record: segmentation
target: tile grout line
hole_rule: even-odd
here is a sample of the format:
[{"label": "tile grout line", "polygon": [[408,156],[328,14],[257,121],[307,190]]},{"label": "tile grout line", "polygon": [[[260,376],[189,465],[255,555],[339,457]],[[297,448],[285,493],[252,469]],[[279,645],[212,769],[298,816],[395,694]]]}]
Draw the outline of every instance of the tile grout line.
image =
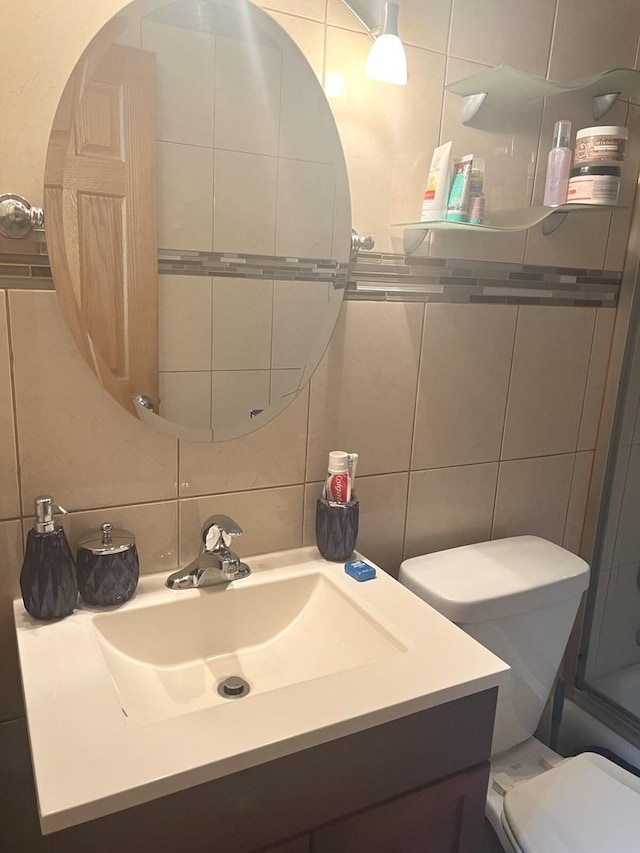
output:
[{"label": "tile grout line", "polygon": [[[141,500],[132,502],[116,504],[116,503],[103,506],[84,506],[68,510],[69,515],[82,513],[126,509],[138,507],[148,507],[157,504],[163,504],[167,505],[175,503],[178,498],[172,496],[167,498],[148,500]],[[29,513],[20,515],[21,520],[33,520],[33,515]]]},{"label": "tile grout line", "polygon": [[549,43],[549,50],[546,67],[546,77],[548,80],[551,68],[551,64],[553,53],[554,44],[556,37],[556,33],[560,0],[556,0],[555,5],[553,21],[552,23],[551,36]]},{"label": "tile grout line", "polygon": [[[562,544],[565,546],[567,534],[567,527],[569,520],[569,508],[570,510],[572,496],[577,464],[577,451],[573,453],[573,460],[567,500],[567,504],[566,506],[562,537]],[[583,519],[583,527],[584,525],[584,518],[585,512],[582,513]]]},{"label": "tile grout line", "polygon": [[[21,518],[24,510],[23,478],[22,471],[18,422],[18,412],[15,373],[15,363],[10,304],[10,291],[7,291],[4,299],[5,319],[7,330],[7,344],[9,365],[9,374],[12,402],[12,412],[14,435],[14,449],[16,468],[16,479],[18,503],[18,508]],[[24,552],[24,535],[22,522],[20,528],[20,535],[21,547]]]},{"label": "tile grout line", "polygon": [[402,544],[401,560],[405,560],[409,509],[411,476],[413,461],[418,415],[418,401],[423,364],[423,357],[425,345],[427,320],[427,313],[428,307],[425,303],[422,314],[420,342],[420,350],[416,380],[414,399],[414,409],[412,423],[412,431],[409,458],[409,464],[407,472],[407,483]]},{"label": "tile grout line", "polygon": [[322,44],[321,78],[320,83],[324,93],[326,84],[327,49],[329,23],[328,22],[328,0],[325,0],[324,7],[324,14],[322,23],[323,27]]},{"label": "tile grout line", "polygon": [[311,399],[313,375],[308,383],[306,414],[305,439],[304,453],[303,488],[303,497],[302,504],[303,508],[302,519],[302,540],[304,543],[304,522],[306,514],[307,504],[307,488],[306,488],[309,465],[310,421],[311,421]]},{"label": "tile grout line", "polygon": [[576,438],[575,453],[579,452],[578,444],[579,445],[582,428],[588,389],[589,389],[589,382],[594,361],[594,354],[596,346],[596,339],[598,328],[599,310],[597,310],[593,319],[593,327],[589,355],[587,361],[587,368],[584,383],[580,413]]},{"label": "tile grout line", "polygon": [[[545,165],[545,182],[546,180],[546,163],[543,162],[542,143],[542,136],[547,110],[547,100],[543,99],[540,112],[540,119],[538,125],[537,145],[535,151],[535,159],[534,178],[531,188],[531,195],[528,201],[529,205],[533,205],[534,194],[536,189],[541,166]],[[522,259],[523,265],[525,265],[531,236],[533,229],[529,229],[524,232],[524,239]],[[552,53],[551,45],[553,40],[553,34],[555,27],[555,17],[557,14],[557,5],[560,0],[556,0],[556,7],[549,49],[549,55],[547,63],[547,77]]]},{"label": "tile grout line", "polygon": [[[209,422],[212,435],[214,434],[214,429],[213,412],[214,404],[213,400],[214,396],[214,390],[213,386],[215,369],[214,354],[214,303],[216,288],[215,276],[211,276],[210,290],[211,321],[209,326],[210,338],[209,354],[210,374],[210,387]],[[179,483],[181,487],[181,471],[179,474]],[[180,496],[180,486],[178,492]]]},{"label": "tile grout line", "polygon": [[491,523],[491,539],[495,534],[496,516],[500,476],[503,459],[504,444],[507,424],[507,416],[511,391],[511,386],[519,322],[520,322],[520,307],[516,307],[516,317],[515,319],[508,381],[507,382],[507,392],[504,404],[502,434],[500,443],[498,465]]},{"label": "tile grout line", "polygon": [[175,504],[176,512],[176,527],[175,531],[176,537],[176,567],[180,567],[181,534],[180,511],[181,489],[182,485],[181,466],[181,439],[176,439],[176,446],[177,483]]}]

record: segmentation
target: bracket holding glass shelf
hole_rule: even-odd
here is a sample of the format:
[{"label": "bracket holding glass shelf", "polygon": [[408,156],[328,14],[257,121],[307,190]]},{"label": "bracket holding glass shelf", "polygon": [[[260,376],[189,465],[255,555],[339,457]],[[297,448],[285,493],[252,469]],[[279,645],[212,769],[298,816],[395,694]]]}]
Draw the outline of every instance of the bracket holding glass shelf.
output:
[{"label": "bracket holding glass shelf", "polygon": [[487,215],[484,223],[480,225],[442,220],[424,222],[394,223],[392,227],[404,228],[403,246],[405,254],[412,254],[420,247],[430,231],[467,233],[472,234],[481,233],[500,234],[525,231],[540,223],[545,236],[551,234],[561,226],[570,213],[582,213],[604,211],[612,211],[625,209],[625,205],[612,205],[577,203],[568,203],[554,207],[543,206],[500,210]]},{"label": "bracket holding glass shelf", "polygon": [[505,65],[501,65],[475,74],[446,86],[447,90],[463,97],[462,112],[462,123],[466,125],[471,123],[482,107],[487,104],[503,109],[514,109],[550,97],[571,92],[583,91],[591,95],[594,120],[602,119],[621,96],[626,98],[640,94],[640,71],[628,68],[614,68],[592,76],[567,83],[556,83]]}]

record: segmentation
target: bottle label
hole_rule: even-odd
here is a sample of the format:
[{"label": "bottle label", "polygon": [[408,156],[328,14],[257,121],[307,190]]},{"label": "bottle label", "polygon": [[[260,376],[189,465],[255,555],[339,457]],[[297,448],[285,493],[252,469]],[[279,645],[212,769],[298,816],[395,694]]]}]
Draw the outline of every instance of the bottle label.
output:
[{"label": "bottle label", "polygon": [[327,500],[338,503],[348,503],[350,499],[350,489],[348,472],[342,473],[329,473],[326,486],[326,496]]},{"label": "bottle label", "polygon": [[625,160],[626,140],[620,137],[614,136],[594,135],[594,136],[578,140],[576,144],[575,157],[576,164],[582,164],[597,163],[605,161],[612,161],[619,162]]},{"label": "bottle label", "polygon": [[584,202],[606,204],[613,204],[617,202],[620,186],[620,178],[613,176],[577,176],[570,179],[569,184],[567,201],[572,202]]},{"label": "bottle label", "polygon": [[428,185],[424,193],[424,201],[432,201],[435,199],[436,189],[436,185],[435,181],[431,181]]}]

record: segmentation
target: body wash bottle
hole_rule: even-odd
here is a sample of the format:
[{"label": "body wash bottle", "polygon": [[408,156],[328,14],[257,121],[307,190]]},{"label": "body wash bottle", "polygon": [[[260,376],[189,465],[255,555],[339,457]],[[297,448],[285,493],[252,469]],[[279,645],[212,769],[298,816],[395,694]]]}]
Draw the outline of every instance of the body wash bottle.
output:
[{"label": "body wash bottle", "polygon": [[556,206],[566,203],[571,165],[572,152],[569,146],[571,133],[571,121],[562,120],[555,123],[554,131],[553,146],[548,156],[548,160],[543,205],[548,206]]},{"label": "body wash bottle", "polygon": [[436,221],[444,219],[446,210],[450,186],[450,162],[452,146],[452,142],[450,141],[435,148],[432,159],[423,200],[421,215],[421,221]]},{"label": "body wash bottle", "polygon": [[59,619],[72,613],[76,605],[78,593],[76,581],[74,560],[63,528],[54,522],[53,515],[56,511],[66,513],[61,507],[54,506],[52,496],[40,496],[35,499],[35,522],[28,534],[25,555],[20,577],[20,585],[25,609],[35,618],[45,620]]}]

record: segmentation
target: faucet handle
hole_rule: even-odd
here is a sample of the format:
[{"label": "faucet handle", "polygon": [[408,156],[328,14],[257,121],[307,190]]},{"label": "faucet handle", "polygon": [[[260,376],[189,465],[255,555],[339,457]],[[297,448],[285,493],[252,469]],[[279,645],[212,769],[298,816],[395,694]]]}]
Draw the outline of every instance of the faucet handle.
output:
[{"label": "faucet handle", "polygon": [[213,525],[217,526],[223,533],[227,533],[229,536],[234,537],[242,534],[243,530],[239,524],[229,517],[225,515],[214,515],[209,518],[205,524],[205,528]]},{"label": "faucet handle", "polygon": [[225,515],[215,515],[207,519],[202,529],[202,539],[204,544],[205,550],[212,551],[219,547],[220,541],[224,542],[224,546],[229,547],[232,538],[242,534],[243,530],[237,522]]}]

